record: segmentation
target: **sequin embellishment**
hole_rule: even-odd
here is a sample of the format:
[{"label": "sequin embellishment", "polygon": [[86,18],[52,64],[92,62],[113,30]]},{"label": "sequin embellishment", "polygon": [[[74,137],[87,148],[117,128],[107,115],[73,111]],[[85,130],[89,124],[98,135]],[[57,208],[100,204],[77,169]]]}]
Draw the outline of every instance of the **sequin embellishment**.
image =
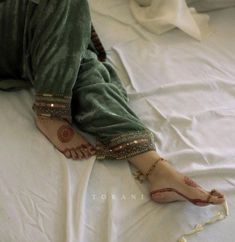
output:
[{"label": "sequin embellishment", "polygon": [[59,94],[54,95],[52,94],[45,93],[41,94],[36,94],[35,99],[35,101],[32,108],[36,113],[39,116],[54,118],[60,118],[65,119],[70,122],[71,122],[71,111],[70,109],[71,97],[65,96],[63,96]]}]

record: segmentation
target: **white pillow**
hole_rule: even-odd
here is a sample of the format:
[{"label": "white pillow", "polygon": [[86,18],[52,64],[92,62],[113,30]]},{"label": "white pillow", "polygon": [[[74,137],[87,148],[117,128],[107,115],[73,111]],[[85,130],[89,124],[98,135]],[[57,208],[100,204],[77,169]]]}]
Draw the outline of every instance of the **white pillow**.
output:
[{"label": "white pillow", "polygon": [[189,7],[194,7],[197,11],[202,12],[208,11],[225,8],[232,7],[234,7],[235,5],[235,0],[186,0],[187,3]]}]

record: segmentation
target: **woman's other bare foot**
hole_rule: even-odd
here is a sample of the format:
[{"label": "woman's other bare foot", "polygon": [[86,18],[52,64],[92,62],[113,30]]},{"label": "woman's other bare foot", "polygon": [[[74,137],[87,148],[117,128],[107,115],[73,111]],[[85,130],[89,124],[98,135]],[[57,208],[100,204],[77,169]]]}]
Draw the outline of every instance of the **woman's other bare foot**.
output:
[{"label": "woman's other bare foot", "polygon": [[209,192],[204,189],[195,182],[190,178],[184,175],[177,171],[166,161],[161,161],[163,162],[159,162],[157,169],[149,176],[150,188],[150,195],[153,200],[157,202],[162,203],[178,201],[185,201],[187,200],[195,205],[200,206],[206,206],[210,204],[220,204],[224,202],[224,196],[216,190],[213,190]]},{"label": "woman's other bare foot", "polygon": [[[198,206],[206,206],[212,204],[222,204],[225,200],[223,194],[222,194],[215,190],[208,192],[191,179],[179,172],[166,161],[162,160],[163,161],[158,162],[155,168],[151,174],[147,178],[149,182],[150,188],[150,196],[155,202],[162,203],[167,203],[177,201],[181,201],[186,200]],[[138,167],[142,173],[146,174],[147,171],[155,161],[159,159],[159,156],[154,152],[145,152],[147,153],[129,159],[132,163]]]},{"label": "woman's other bare foot", "polygon": [[71,158],[75,160],[87,159],[88,158],[95,154],[95,148],[90,144],[79,134],[75,131],[75,130],[67,121],[58,119],[54,119],[43,117],[37,116],[35,120],[36,124],[39,129],[54,146],[68,158]]}]

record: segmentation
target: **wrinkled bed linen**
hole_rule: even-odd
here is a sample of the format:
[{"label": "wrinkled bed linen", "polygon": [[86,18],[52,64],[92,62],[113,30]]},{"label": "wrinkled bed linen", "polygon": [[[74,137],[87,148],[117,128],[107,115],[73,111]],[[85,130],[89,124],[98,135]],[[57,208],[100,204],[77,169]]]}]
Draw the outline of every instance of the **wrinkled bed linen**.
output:
[{"label": "wrinkled bed linen", "polygon": [[138,23],[151,32],[155,34],[162,34],[177,27],[194,38],[201,40],[206,37],[211,31],[208,25],[209,19],[208,15],[202,14],[197,13],[194,8],[189,8],[187,5],[185,0],[152,0],[149,6],[143,6],[138,4],[138,0],[130,0],[130,8],[133,15]]},{"label": "wrinkled bed linen", "polygon": [[[231,216],[222,222],[214,225],[189,240],[193,242],[199,241],[208,242],[231,242],[233,238],[235,207],[235,133],[234,122],[235,118],[234,47],[235,30],[233,25],[227,24],[235,21],[234,9],[228,9],[211,13],[211,24],[216,27],[212,35],[200,44],[177,29],[160,36],[155,36],[141,28],[135,28],[130,24],[123,24],[123,18],[130,23],[136,23],[132,16],[127,14],[127,3],[117,0],[99,2],[101,8],[106,9],[109,15],[93,13],[94,22],[109,54],[109,60],[113,62],[129,93],[130,105],[146,124],[154,133],[159,153],[168,159],[178,169],[188,175],[207,188],[217,188],[226,194]],[[68,160],[54,148],[44,136],[36,129],[31,108],[34,94],[32,90],[25,90],[12,93],[0,93],[0,108],[2,112],[0,119],[1,130],[0,143],[0,191],[1,195],[0,210],[0,241],[45,242],[130,242],[175,242],[180,235],[191,230],[194,225],[208,220],[220,207],[199,208],[187,203],[175,203],[168,205],[155,204],[148,197],[147,184],[140,184],[132,178],[131,171],[135,169],[125,161],[114,162],[109,160],[98,162],[93,158],[79,162]]]},{"label": "wrinkled bed linen", "polygon": [[201,14],[197,12],[206,12],[219,9],[227,8],[235,6],[235,0],[172,0],[130,0],[130,8],[134,17],[137,21],[141,25],[151,32],[157,34],[161,34],[173,29],[176,27],[180,29],[191,36],[199,40],[206,38],[212,31],[208,24],[209,20],[209,16],[205,14]]}]

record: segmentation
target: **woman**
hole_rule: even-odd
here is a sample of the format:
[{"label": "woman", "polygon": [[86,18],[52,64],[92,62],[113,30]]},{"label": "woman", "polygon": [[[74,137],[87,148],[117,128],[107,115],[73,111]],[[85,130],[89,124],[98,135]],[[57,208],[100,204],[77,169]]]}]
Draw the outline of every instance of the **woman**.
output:
[{"label": "woman", "polygon": [[[224,196],[215,190],[208,192],[187,177],[177,171],[165,160],[158,155],[155,149],[153,138],[151,133],[128,106],[128,99],[127,94],[113,68],[105,60],[105,53],[94,30],[91,26],[91,22],[88,4],[86,0],[20,0],[16,1],[10,0],[0,0],[0,86],[1,90],[12,90],[34,86],[35,100],[33,107],[37,127],[50,141],[53,145],[67,157],[76,160],[84,159],[96,154],[98,159],[126,159],[139,169],[139,174],[137,178],[141,181],[146,178],[149,183],[151,198],[157,202],[169,202],[181,200],[187,200],[198,206],[205,206],[211,204],[219,204],[224,202]],[[76,131],[73,125],[97,138],[96,148],[92,146],[80,135]]]}]

